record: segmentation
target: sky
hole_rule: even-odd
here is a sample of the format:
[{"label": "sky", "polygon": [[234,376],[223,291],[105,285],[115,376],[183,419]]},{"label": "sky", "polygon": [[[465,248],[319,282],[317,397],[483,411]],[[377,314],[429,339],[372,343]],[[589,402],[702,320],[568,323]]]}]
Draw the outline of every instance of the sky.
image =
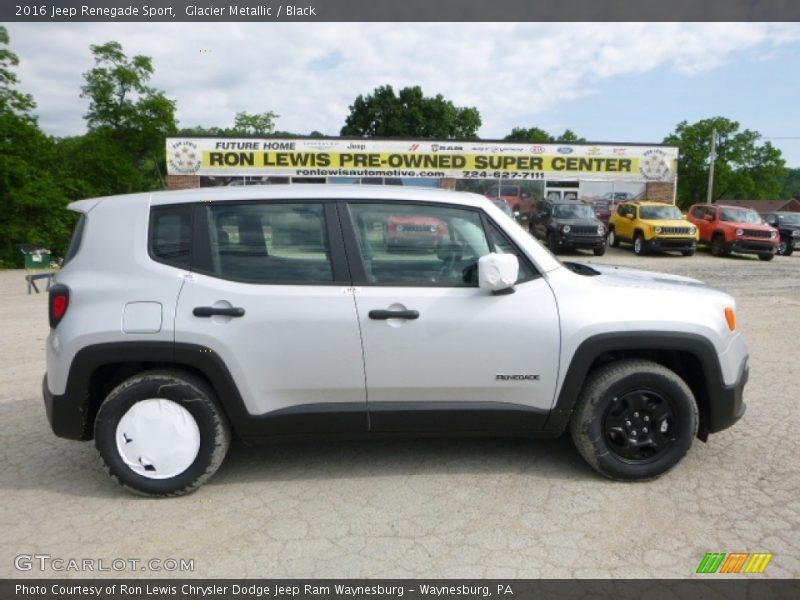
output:
[{"label": "sky", "polygon": [[49,135],[64,136],[84,133],[87,101],[79,96],[84,73],[94,66],[89,46],[117,40],[127,55],[143,54],[152,58],[155,72],[150,84],[177,102],[179,126],[231,127],[236,112],[276,112],[278,129],[303,134],[315,131],[337,136],[355,98],[388,83],[396,89],[419,84],[426,96],[441,94],[456,105],[478,107],[482,118],[480,138],[501,139],[515,127],[540,127],[556,135],[568,128],[590,141],[659,143],[680,123],[723,115],[758,133],[782,151],[788,167],[800,169],[800,24],[794,23],[110,23],[9,23],[10,49],[18,55],[20,88],[34,96],[40,125]]}]

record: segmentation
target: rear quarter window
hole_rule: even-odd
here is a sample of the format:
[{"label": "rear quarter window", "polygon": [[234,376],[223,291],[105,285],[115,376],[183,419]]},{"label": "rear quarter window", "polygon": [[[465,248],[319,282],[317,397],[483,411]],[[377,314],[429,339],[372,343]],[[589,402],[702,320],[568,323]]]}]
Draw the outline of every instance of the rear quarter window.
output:
[{"label": "rear quarter window", "polygon": [[87,217],[82,213],[79,217],[74,229],[69,246],[63,260],[62,266],[67,264],[77,253],[80,247]]},{"label": "rear quarter window", "polygon": [[151,257],[158,262],[185,269],[191,269],[192,210],[192,206],[187,205],[182,206],[171,206],[154,208],[151,212],[149,235],[149,249]]}]

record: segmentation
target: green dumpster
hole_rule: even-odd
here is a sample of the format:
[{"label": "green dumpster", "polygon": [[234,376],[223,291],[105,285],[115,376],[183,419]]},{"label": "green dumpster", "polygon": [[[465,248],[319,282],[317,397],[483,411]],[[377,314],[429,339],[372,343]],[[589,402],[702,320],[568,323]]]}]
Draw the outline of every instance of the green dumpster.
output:
[{"label": "green dumpster", "polygon": [[51,254],[49,249],[41,247],[30,246],[25,246],[21,247],[21,251],[23,256],[25,269],[49,269],[50,267]]}]

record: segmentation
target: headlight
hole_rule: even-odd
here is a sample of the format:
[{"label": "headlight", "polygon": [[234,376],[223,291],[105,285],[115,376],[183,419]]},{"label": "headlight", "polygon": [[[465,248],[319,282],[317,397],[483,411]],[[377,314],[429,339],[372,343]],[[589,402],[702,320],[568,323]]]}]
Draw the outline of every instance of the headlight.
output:
[{"label": "headlight", "polygon": [[659,226],[658,226],[654,228],[655,235],[656,234],[661,234],[662,232],[662,228]]},{"label": "headlight", "polygon": [[561,228],[564,233],[568,233],[572,230],[571,229],[570,225],[565,225]]},{"label": "headlight", "polygon": [[403,225],[397,225],[396,227],[396,231],[401,232],[404,230]]},{"label": "headlight", "polygon": [[770,235],[770,237],[771,239],[775,239],[777,236],[777,232],[773,230]]},{"label": "headlight", "polygon": [[736,229],[736,235],[738,236],[742,236],[743,234],[743,230],[741,229]]},{"label": "headlight", "polygon": [[[603,235],[605,231],[604,227],[603,225],[599,225],[597,228],[597,232],[599,235]],[[796,232],[800,235],[800,231]]]},{"label": "headlight", "polygon": [[693,235],[696,234],[696,228],[694,226],[690,226],[692,227],[689,227],[689,233]]}]

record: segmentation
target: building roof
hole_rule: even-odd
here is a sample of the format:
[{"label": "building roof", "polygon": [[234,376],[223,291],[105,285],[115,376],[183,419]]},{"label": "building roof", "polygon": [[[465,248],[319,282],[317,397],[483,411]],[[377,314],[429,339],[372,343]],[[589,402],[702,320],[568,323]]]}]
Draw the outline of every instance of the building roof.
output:
[{"label": "building roof", "polygon": [[796,198],[785,200],[717,200],[717,204],[721,204],[752,209],[760,213],[768,212],[787,211],[800,212],[800,201]]}]

